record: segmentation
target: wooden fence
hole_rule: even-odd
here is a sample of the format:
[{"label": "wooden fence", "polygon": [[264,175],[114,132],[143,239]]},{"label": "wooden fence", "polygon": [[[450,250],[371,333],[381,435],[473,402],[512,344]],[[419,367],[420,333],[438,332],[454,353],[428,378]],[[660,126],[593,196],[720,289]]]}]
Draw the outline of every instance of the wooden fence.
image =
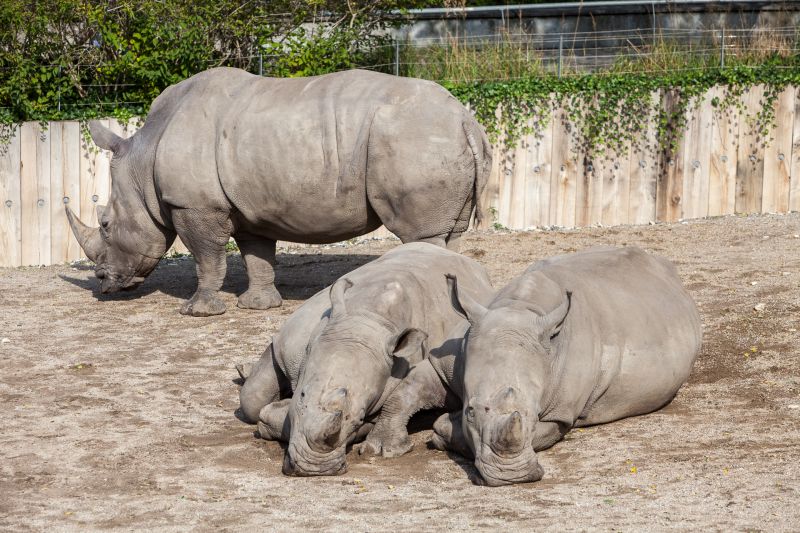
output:
[{"label": "wooden fence", "polygon": [[[800,211],[800,95],[795,87],[786,88],[775,102],[776,125],[768,139],[759,138],[757,125],[750,119],[759,112],[765,88],[756,86],[743,95],[742,106],[721,112],[710,103],[724,94],[721,88],[710,89],[698,106],[689,106],[686,129],[675,154],[666,154],[657,147],[655,117],[651,117],[642,139],[622,154],[608,153],[599,156],[585,151],[563,109],[555,109],[547,123],[508,151],[501,143],[494,147],[494,166],[482,200],[487,212],[484,225],[498,224],[513,229],[547,226],[578,227],[593,225],[639,224],[738,213]],[[82,251],[72,235],[63,210],[66,203],[87,223],[95,223],[94,206],[106,203],[110,190],[110,153],[96,148],[76,121],[51,122],[44,127],[33,121],[19,126],[6,149],[0,151],[0,266],[49,265],[83,258]],[[136,121],[123,125],[112,119],[104,123],[122,137],[134,134]],[[654,94],[652,98],[664,98],[667,106],[669,95]],[[388,235],[383,227],[375,235]]]}]

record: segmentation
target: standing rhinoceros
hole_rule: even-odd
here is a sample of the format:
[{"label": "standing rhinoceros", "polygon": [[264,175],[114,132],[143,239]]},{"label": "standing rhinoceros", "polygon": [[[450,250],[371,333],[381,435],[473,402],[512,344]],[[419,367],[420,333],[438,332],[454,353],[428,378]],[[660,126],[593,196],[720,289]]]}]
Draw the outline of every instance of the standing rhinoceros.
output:
[{"label": "standing rhinoceros", "polygon": [[417,365],[384,403],[383,412],[371,433],[398,431],[419,408],[453,407],[448,395],[461,398],[454,411],[439,418],[434,425],[434,445],[472,458],[485,483],[493,486],[541,479],[543,472],[534,453],[553,445],[571,428],[603,423],[653,411],[668,403],[688,377],[701,343],[701,324],[694,302],[682,285],[672,264],[632,246],[623,249],[599,248],[540,261],[498,292],[487,308],[460,289],[458,275],[449,278],[455,307],[469,320],[469,327],[459,326],[450,337],[466,336],[463,341]]},{"label": "standing rhinoceros", "polygon": [[[333,284],[328,293],[319,293],[300,308],[288,321],[272,345],[247,378],[240,394],[242,414],[251,421],[259,419],[259,429],[263,437],[288,440],[289,444],[284,465],[284,473],[299,475],[329,475],[341,473],[346,469],[345,454],[347,444],[364,435],[371,425],[365,427],[380,410],[384,400],[417,362],[451,342],[447,334],[458,324],[467,322],[452,307],[447,286],[443,282],[445,272],[457,273],[463,291],[479,302],[488,303],[494,293],[485,270],[475,261],[454,252],[426,243],[412,243],[397,247],[378,259],[353,271]],[[386,455],[403,453],[410,445],[407,432],[403,431],[377,441]],[[295,391],[291,399],[278,400],[288,392]]]},{"label": "standing rhinoceros", "polygon": [[466,229],[473,209],[488,178],[492,154],[485,133],[466,109],[442,87],[432,82],[357,70],[307,78],[281,79],[262,78],[237,69],[219,68],[203,72],[166,89],[154,102],[144,125],[133,137],[124,140],[96,122],[89,126],[96,145],[114,152],[111,164],[112,190],[108,206],[99,211],[100,229],[87,228],[67,209],[72,230],[87,256],[95,262],[103,293],[134,288],[150,273],[178,234],[195,257],[199,282],[196,293],[180,309],[185,314],[204,316],[224,313],[225,305],[218,296],[226,271],[225,246],[232,235],[242,251],[250,286],[238,299],[239,308],[263,309],[278,306],[282,300],[273,283],[276,239],[325,244],[368,233],[383,224],[404,242],[425,241],[451,248]]}]

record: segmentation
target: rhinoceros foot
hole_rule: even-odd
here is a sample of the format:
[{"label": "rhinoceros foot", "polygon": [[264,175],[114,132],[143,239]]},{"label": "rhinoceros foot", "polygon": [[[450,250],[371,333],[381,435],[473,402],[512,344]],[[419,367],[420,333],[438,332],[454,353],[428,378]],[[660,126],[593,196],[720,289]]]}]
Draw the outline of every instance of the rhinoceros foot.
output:
[{"label": "rhinoceros foot", "polygon": [[267,289],[249,289],[239,296],[237,306],[244,309],[264,310],[281,306],[283,300],[275,287],[272,286]]},{"label": "rhinoceros foot", "polygon": [[180,314],[200,317],[204,317],[223,314],[226,309],[225,303],[214,293],[197,291],[191,299],[184,303],[180,309]]},{"label": "rhinoceros foot", "polygon": [[407,453],[413,449],[413,445],[408,435],[397,438],[387,438],[389,439],[373,438],[371,434],[366,440],[357,446],[358,455],[380,455],[385,458],[399,457]]}]

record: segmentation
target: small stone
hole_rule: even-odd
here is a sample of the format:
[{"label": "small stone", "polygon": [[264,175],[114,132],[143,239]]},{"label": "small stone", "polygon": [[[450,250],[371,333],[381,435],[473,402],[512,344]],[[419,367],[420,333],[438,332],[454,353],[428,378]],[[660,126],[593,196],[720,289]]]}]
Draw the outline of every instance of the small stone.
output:
[{"label": "small stone", "polygon": [[752,281],[750,284],[753,286],[757,285],[758,282],[756,281]]},{"label": "small stone", "polygon": [[789,404],[787,407],[790,409],[800,409],[800,404]]},{"label": "small stone", "polygon": [[795,234],[794,233],[793,238],[798,239],[800,239],[800,234]]},{"label": "small stone", "polygon": [[2,338],[0,341],[0,343],[4,344],[9,343],[12,341],[8,338]]},{"label": "small stone", "polygon": [[765,308],[766,308],[766,304],[762,302],[760,302],[754,306],[754,310],[760,313],[764,312]]},{"label": "small stone", "polygon": [[783,276],[787,276],[790,275],[790,272],[789,272],[783,271],[785,272],[781,272],[782,277]]}]

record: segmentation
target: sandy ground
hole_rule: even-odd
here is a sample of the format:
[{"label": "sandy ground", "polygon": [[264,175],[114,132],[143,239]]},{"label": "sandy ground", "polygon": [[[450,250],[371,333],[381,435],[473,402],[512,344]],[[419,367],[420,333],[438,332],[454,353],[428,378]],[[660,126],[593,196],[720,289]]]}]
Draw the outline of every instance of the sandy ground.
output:
[{"label": "sandy ground", "polygon": [[155,529],[171,531],[236,529],[245,526],[286,531],[295,529],[390,530],[491,529],[611,530],[800,530],[800,268],[800,214],[784,216],[731,217],[680,224],[564,231],[470,234],[461,249],[487,266],[498,288],[538,258],[599,244],[636,245],[673,259],[701,309],[706,342],[689,381],[667,408],[652,414],[576,431],[540,456],[546,477],[536,484],[499,488],[475,486],[473,468],[461,458],[428,449],[430,416],[415,420],[414,450],[406,457],[390,460],[361,458],[350,452],[350,471],[341,477],[302,479],[281,476],[281,446],[254,438],[253,428],[237,420],[238,392],[233,364],[255,359],[289,314],[314,292],[398,243],[388,240],[324,249],[304,249],[279,255],[279,288],[287,301],[282,308],[262,313],[235,309],[235,295],[246,286],[240,256],[230,255],[225,297],[230,311],[215,318],[184,318],[177,311],[181,300],[191,295],[195,282],[192,258],[166,260],[138,291],[115,297],[100,296],[92,271],[86,266],[0,270],[0,528],[11,530]]}]

